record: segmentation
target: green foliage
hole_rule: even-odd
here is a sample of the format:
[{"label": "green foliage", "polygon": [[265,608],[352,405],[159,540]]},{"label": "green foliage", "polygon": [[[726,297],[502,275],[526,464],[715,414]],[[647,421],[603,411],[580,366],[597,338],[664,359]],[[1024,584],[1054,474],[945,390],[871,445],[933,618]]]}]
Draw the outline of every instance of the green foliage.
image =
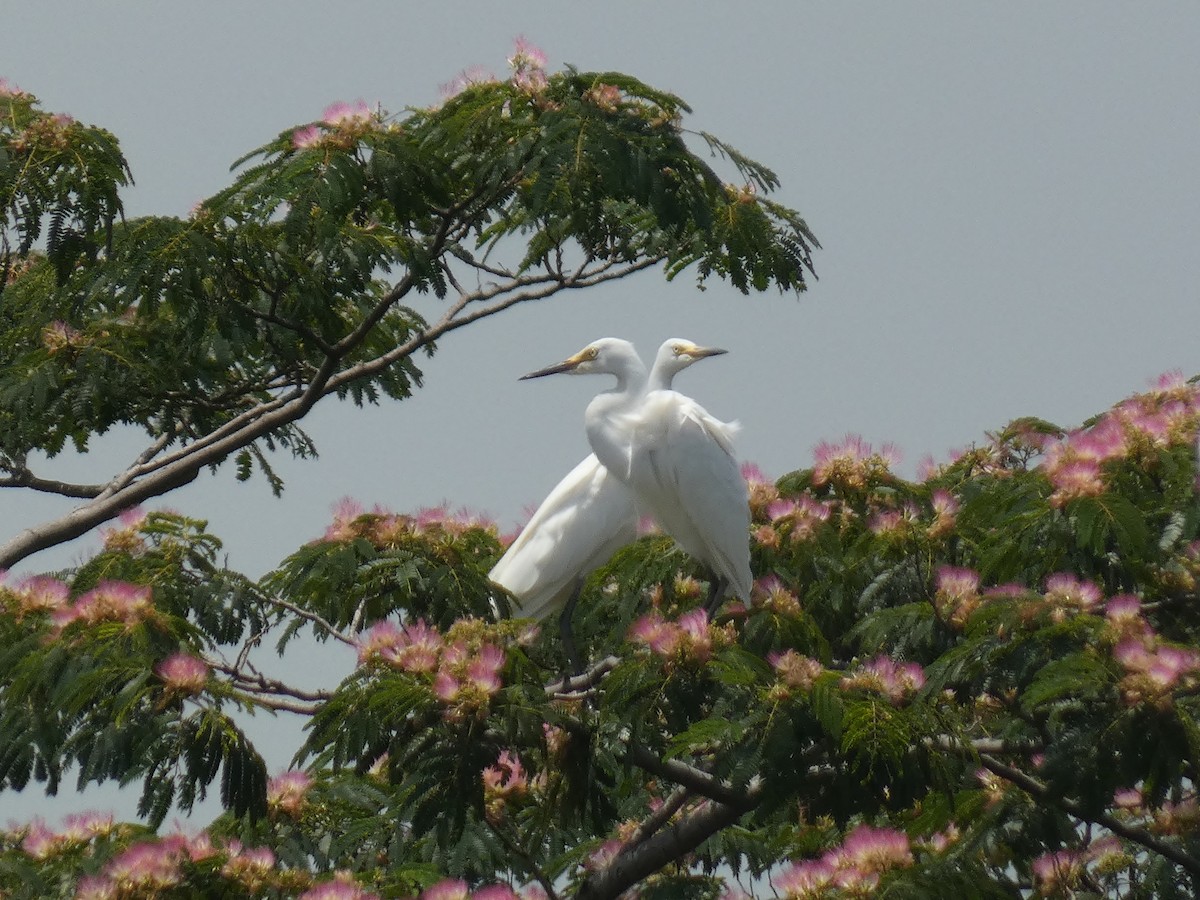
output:
[{"label": "green foliage", "polygon": [[[825,897],[1193,896],[1200,876],[1200,517],[1195,450],[1200,411],[1196,386],[1168,380],[1069,433],[1038,419],[1018,419],[919,484],[903,481],[861,440],[822,448],[815,467],[749,486],[756,589],[709,619],[700,613],[708,575],[662,536],[642,537],[588,577],[574,623],[589,669],[568,679],[557,629],[504,618],[509,599],[486,576],[503,550],[492,524],[439,508],[408,515],[343,507],[321,539],[300,548],[257,582],[225,569],[206,525],[174,513],[129,514],[103,534],[103,550],[59,575],[0,582],[0,790],[59,790],[66,779],[139,786],[141,826],[93,820],[0,832],[0,896],[170,897],[409,896],[453,877],[452,895],[500,882],[575,896],[719,897],[731,872],[761,894]],[[393,117],[351,107],[281,135],[242,160],[232,183],[187,218],[119,219],[125,165],[106,133],[49,117],[26,95],[0,96],[0,246],[5,277],[0,315],[0,462],[5,486],[53,490],[116,509],[159,474],[159,494],[232,456],[241,479],[260,469],[278,491],[269,451],[316,452],[297,421],[322,396],[404,399],[422,382],[414,356],[474,314],[653,265],[726,278],[740,290],[803,290],[813,239],[800,217],[766,198],[777,177],[713,136],[686,132],[684,101],[619,73],[548,73],[519,53],[512,80],[471,85],[442,105]],[[140,427],[154,442],[136,465],[104,485],[58,485],[35,477],[25,462],[121,425]],[[304,716],[308,730],[290,771],[273,778],[242,726],[247,713]],[[295,651],[298,643],[346,673],[339,684],[302,688],[264,674],[262,653]],[[198,837],[157,833],[172,810],[188,811],[212,790],[226,812]],[[714,166],[731,166],[744,185],[728,185]]]}]

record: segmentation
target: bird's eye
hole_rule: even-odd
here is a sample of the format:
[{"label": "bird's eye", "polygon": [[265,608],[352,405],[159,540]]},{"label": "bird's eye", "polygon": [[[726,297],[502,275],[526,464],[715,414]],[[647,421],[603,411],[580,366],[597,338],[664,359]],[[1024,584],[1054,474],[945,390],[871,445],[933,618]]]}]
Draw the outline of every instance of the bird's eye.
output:
[{"label": "bird's eye", "polygon": [[686,346],[682,345],[674,345],[673,350],[674,355],[678,357],[685,354],[687,350]]},{"label": "bird's eye", "polygon": [[598,348],[592,347],[587,350],[587,360],[595,360],[598,356],[599,352]]}]

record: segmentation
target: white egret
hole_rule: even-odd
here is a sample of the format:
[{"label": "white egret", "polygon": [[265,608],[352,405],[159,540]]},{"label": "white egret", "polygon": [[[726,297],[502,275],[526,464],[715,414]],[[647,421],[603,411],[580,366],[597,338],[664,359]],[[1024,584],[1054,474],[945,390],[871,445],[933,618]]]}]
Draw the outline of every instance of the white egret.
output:
[{"label": "white egret", "polygon": [[[664,375],[660,385],[651,384],[641,402],[622,417],[622,428],[631,431],[629,452],[624,473],[614,472],[632,488],[636,498],[689,555],[706,565],[715,576],[707,608],[713,613],[721,600],[724,587],[748,602],[752,586],[749,541],[750,513],[746,486],[732,449],[738,425],[717,420],[693,399],[671,389],[671,376],[691,362],[682,362],[682,356],[713,355],[724,350],[699,348],[677,338],[663,343],[654,367]],[[596,434],[603,447],[609,428],[589,423],[589,441]],[[608,466],[608,459],[597,451],[600,460]],[[622,461],[614,457],[614,466]]]},{"label": "white egret", "polygon": [[529,378],[558,373],[616,375],[617,387],[598,395],[588,406],[585,418],[588,439],[598,460],[609,472],[630,487],[635,498],[689,554],[710,568],[715,576],[709,604],[713,608],[727,585],[738,595],[748,599],[752,580],[749,563],[749,511],[745,485],[732,452],[732,439],[737,427],[715,419],[693,400],[669,388],[674,374],[698,359],[724,352],[715,348],[703,348],[679,338],[664,342],[656,359],[654,379],[641,397],[631,387],[637,368],[636,354],[628,342],[608,338],[592,343],[567,360],[525,376]]},{"label": "white egret", "polygon": [[[631,490],[602,466],[594,454],[590,454],[554,487],[489,574],[490,580],[506,589],[517,600],[513,616],[542,619],[562,607],[564,643],[569,630],[567,623],[584,576],[608,561],[617,550],[636,539],[638,515]],[[700,359],[723,352],[701,348],[691,342],[676,339],[663,344],[648,380],[631,375],[629,387],[640,395],[639,380],[646,391],[669,389],[675,374]]]}]

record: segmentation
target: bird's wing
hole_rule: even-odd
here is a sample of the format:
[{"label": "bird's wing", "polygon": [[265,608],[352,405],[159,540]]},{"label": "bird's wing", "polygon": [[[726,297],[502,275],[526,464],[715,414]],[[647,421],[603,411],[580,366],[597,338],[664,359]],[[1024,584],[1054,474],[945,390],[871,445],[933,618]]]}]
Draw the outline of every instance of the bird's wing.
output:
[{"label": "bird's wing", "polygon": [[[738,430],[736,423],[725,423],[712,416],[692,399],[678,393],[661,391],[659,397],[650,397],[640,412],[638,438],[648,450],[644,463],[659,487],[657,510],[662,525],[693,555],[700,555],[701,547],[689,544],[702,543],[704,559],[729,581],[736,595],[748,600],[752,580],[749,562],[749,510],[746,486],[733,453],[733,440]],[[664,502],[673,508],[664,511]]]},{"label": "bird's wing", "polygon": [[513,614],[517,617],[543,618],[566,600],[576,580],[608,560],[616,550],[635,539],[637,522],[632,495],[626,486],[610,476],[593,454],[581,462],[552,490],[489,574],[491,580],[509,591],[520,602]]}]

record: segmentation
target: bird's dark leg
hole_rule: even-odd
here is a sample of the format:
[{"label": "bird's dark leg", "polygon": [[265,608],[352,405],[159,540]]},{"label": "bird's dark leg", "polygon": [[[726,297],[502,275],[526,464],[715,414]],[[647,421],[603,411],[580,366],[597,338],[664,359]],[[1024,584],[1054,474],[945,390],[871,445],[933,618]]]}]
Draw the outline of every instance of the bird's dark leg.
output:
[{"label": "bird's dark leg", "polygon": [[707,615],[711,619],[719,608],[724,597],[725,592],[728,586],[728,582],[714,573],[710,573],[712,574],[711,584],[705,608]]},{"label": "bird's dark leg", "polygon": [[583,668],[573,636],[571,619],[576,605],[579,599],[583,585],[583,578],[577,578],[571,594],[560,614],[559,621],[560,637],[568,663],[568,670],[564,676],[564,688],[565,690],[567,677],[583,673]]}]

